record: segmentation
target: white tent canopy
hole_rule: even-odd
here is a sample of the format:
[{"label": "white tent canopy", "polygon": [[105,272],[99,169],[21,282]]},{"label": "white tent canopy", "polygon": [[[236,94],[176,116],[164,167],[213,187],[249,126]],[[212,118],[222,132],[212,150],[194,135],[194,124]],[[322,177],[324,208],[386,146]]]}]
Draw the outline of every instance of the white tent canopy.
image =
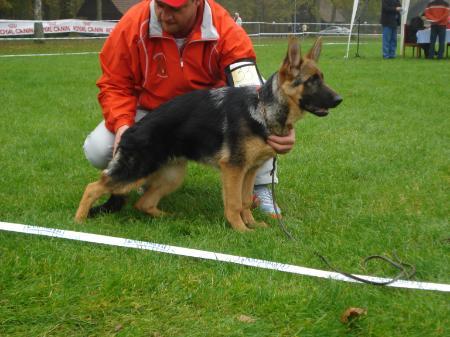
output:
[{"label": "white tent canopy", "polygon": [[[403,52],[404,34],[405,34],[404,30],[404,26],[406,22],[410,5],[410,0],[402,0],[402,7],[403,9],[401,19],[400,46],[400,50],[402,54]],[[358,10],[359,0],[354,0],[353,8],[350,25],[350,32],[348,38],[347,49],[346,53],[345,58],[349,58],[349,54],[350,42],[357,11]]]}]

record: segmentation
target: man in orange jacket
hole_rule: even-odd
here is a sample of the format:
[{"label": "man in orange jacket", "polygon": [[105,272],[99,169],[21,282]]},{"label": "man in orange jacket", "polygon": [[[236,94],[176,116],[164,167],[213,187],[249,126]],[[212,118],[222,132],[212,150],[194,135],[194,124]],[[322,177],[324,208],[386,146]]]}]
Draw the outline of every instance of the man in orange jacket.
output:
[{"label": "man in orange jacket", "polygon": [[[105,118],[86,139],[84,149],[87,158],[93,166],[101,169],[105,168],[112,157],[123,133],[138,120],[161,104],[177,96],[198,89],[206,89],[226,86],[259,85],[263,82],[255,63],[256,58],[251,41],[243,29],[236,24],[226,10],[212,0],[144,0],[131,8],[118,23],[106,41],[100,54],[100,60],[103,73],[97,83],[100,90],[98,97]],[[272,180],[270,173],[272,166],[271,160],[263,166],[258,173],[255,185],[255,193],[264,212],[275,215],[271,192],[267,186]],[[295,133],[292,129],[290,134],[284,137],[270,135],[267,142],[279,153],[288,153],[295,144]]]},{"label": "man in orange jacket", "polygon": [[430,49],[428,55],[428,59],[433,59],[435,54],[435,45],[437,38],[439,41],[439,47],[437,55],[437,59],[442,59],[444,53],[446,42],[446,28],[448,23],[449,15],[449,5],[446,1],[442,0],[432,0],[427,6],[425,10],[425,16],[427,20],[431,22],[430,41]]}]

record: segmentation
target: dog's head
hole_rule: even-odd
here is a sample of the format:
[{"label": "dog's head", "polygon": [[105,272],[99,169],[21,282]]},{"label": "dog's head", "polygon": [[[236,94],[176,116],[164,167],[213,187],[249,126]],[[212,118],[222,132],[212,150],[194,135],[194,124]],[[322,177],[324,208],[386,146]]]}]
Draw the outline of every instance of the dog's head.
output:
[{"label": "dog's head", "polygon": [[294,38],[290,38],[286,57],[279,71],[279,84],[281,89],[288,101],[291,112],[291,123],[299,119],[307,111],[317,116],[322,117],[327,115],[330,109],[335,107],[342,102],[342,98],[324,83],[324,77],[317,65],[321,50],[321,38],[318,38],[311,49],[305,57],[302,57],[298,40]]}]

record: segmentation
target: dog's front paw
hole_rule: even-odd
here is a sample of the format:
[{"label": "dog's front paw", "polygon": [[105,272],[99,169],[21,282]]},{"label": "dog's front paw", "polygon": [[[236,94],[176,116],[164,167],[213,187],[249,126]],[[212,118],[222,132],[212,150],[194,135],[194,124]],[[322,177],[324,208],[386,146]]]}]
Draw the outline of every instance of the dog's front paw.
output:
[{"label": "dog's front paw", "polygon": [[245,221],[241,215],[243,213],[245,213],[245,211],[241,211],[235,210],[225,209],[225,216],[228,221],[233,229],[240,232],[247,232],[252,230],[248,227],[247,227],[244,221]]},{"label": "dog's front paw", "polygon": [[247,226],[252,229],[259,228],[265,228],[270,227],[264,222],[255,220],[250,209],[246,209],[242,211],[241,214],[242,219],[246,226]]},{"label": "dog's front paw", "polygon": [[254,225],[256,222],[253,216],[251,211],[248,209],[243,209],[240,214],[243,222],[244,222],[244,224],[250,227],[253,227],[253,223]]},{"label": "dog's front paw", "polygon": [[249,227],[254,228],[268,228],[269,226],[268,224],[262,221],[254,221],[254,223],[250,224]]},{"label": "dog's front paw", "polygon": [[233,229],[241,233],[244,233],[253,231],[254,230],[250,228],[245,225],[246,224],[238,225],[234,224],[234,225],[230,223]]}]

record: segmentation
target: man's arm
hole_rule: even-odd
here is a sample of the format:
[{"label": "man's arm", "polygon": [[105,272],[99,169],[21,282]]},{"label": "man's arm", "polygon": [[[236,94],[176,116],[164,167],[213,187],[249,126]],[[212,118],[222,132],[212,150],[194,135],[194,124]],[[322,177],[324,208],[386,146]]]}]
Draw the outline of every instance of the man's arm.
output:
[{"label": "man's arm", "polygon": [[271,135],[269,136],[267,142],[277,153],[281,154],[285,154],[291,151],[295,144],[296,139],[295,136],[295,129],[290,129],[288,135],[280,137],[281,136]]},{"label": "man's arm", "polygon": [[139,6],[129,11],[117,24],[105,43],[99,57],[102,73],[97,83],[100,90],[98,97],[99,102],[101,106],[107,129],[114,133],[123,125],[129,126],[133,124],[136,113],[137,102],[136,83],[140,83],[142,76],[139,65],[139,49],[137,45],[139,32],[137,27],[139,23],[137,18],[142,10]]},{"label": "man's arm", "polygon": [[382,11],[390,13],[398,12],[401,10],[401,6],[400,2],[396,1],[394,4],[391,0],[383,0],[382,3]]},{"label": "man's arm", "polygon": [[111,132],[115,133],[117,129],[124,125],[133,125],[136,109],[137,99],[134,90],[133,72],[130,67],[132,55],[125,41],[124,33],[120,35],[115,29],[106,42],[100,54],[100,62],[102,70],[102,74],[97,84],[100,90],[98,97],[99,102],[102,108],[106,126]]},{"label": "man's arm", "polygon": [[122,135],[128,127],[134,124],[137,104],[137,95],[135,88],[141,76],[139,69],[139,60],[138,49],[136,43],[136,34],[133,23],[126,14],[116,26],[106,41],[99,56],[102,74],[97,83],[99,89],[98,100],[101,106],[106,128],[110,131],[115,134],[113,153],[115,153]]},{"label": "man's arm", "polygon": [[113,156],[115,155],[117,148],[123,134],[129,127],[128,125],[121,125],[117,130],[115,134],[115,137],[113,147]]}]

